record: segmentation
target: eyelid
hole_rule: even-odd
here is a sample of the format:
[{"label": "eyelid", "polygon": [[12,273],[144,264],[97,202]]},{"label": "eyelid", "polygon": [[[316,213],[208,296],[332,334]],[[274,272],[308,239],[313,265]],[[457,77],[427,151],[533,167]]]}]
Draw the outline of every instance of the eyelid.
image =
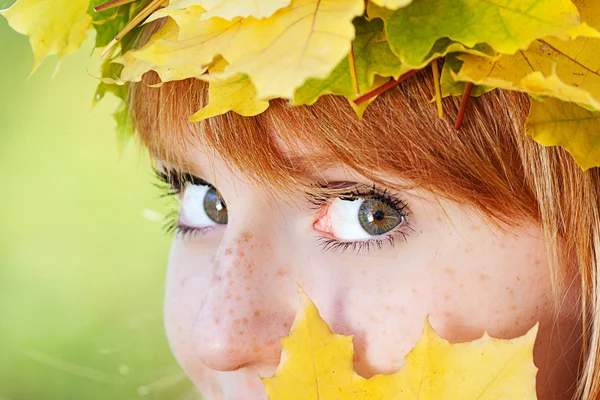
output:
[{"label": "eyelid", "polygon": [[212,187],[214,186],[203,179],[192,174],[188,172],[184,172],[173,169],[161,169],[155,168],[154,170],[156,175],[161,181],[169,186],[173,190],[173,194],[177,194],[181,192],[185,187],[188,184],[199,186],[205,186]]}]

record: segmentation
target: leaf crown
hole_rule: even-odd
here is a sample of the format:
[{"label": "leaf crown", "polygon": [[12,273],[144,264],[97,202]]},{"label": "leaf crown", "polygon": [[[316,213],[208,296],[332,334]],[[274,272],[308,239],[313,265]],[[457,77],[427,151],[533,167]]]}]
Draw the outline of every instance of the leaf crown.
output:
[{"label": "leaf crown", "polygon": [[[424,68],[431,67],[435,78],[435,102],[442,118],[441,98],[448,96],[463,96],[463,105],[455,120],[459,130],[468,98],[498,88],[527,92],[532,97],[530,114],[525,127],[526,132],[542,145],[562,145],[583,169],[600,166],[600,98],[600,31],[600,7],[591,0],[321,0],[115,0],[105,4],[103,0],[18,0],[11,8],[0,12],[14,29],[29,36],[35,56],[34,70],[47,55],[56,54],[61,58],[80,48],[90,28],[96,31],[95,47],[103,50],[102,76],[93,101],[100,101],[108,91],[124,100],[115,114],[121,137],[131,136],[126,99],[128,83],[140,81],[146,72],[155,71],[163,82],[193,78],[208,81],[210,103],[190,117],[194,122],[232,111],[244,116],[253,116],[266,111],[272,98],[284,98],[294,105],[310,105],[327,93],[345,97],[360,117],[369,103],[381,93]],[[166,23],[139,49],[133,45],[142,24],[166,17]],[[439,70],[437,59],[443,59],[443,67]]]}]

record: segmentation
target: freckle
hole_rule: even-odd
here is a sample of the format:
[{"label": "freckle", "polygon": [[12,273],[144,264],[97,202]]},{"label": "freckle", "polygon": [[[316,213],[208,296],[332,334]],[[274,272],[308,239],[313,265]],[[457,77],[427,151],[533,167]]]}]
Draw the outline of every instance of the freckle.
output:
[{"label": "freckle", "polygon": [[238,249],[237,255],[239,258],[243,258],[245,257],[245,253],[243,251],[239,250]]},{"label": "freckle", "polygon": [[519,283],[521,280],[522,279],[518,276],[517,275],[516,279]]},{"label": "freckle", "polygon": [[366,270],[362,270],[361,272],[362,276],[366,276],[367,275],[367,271]]},{"label": "freckle", "polygon": [[267,341],[267,346],[271,346],[275,344],[275,340],[271,339]]},{"label": "freckle", "polygon": [[284,328],[288,328],[289,326],[289,325],[286,321],[283,325]]},{"label": "freckle", "polygon": [[459,288],[462,289],[464,289],[464,284],[460,283],[462,284],[459,284]]},{"label": "freckle", "polygon": [[452,314],[450,311],[446,310],[446,312],[445,310],[443,314],[444,316],[444,317],[448,319],[451,318]]},{"label": "freckle", "polygon": [[465,249],[465,253],[471,253],[473,250],[474,249],[470,246],[467,246]]},{"label": "freckle", "polygon": [[391,309],[392,308],[388,305],[386,305],[385,308],[386,311],[390,311]]},{"label": "freckle", "polygon": [[234,251],[230,248],[227,248],[225,251],[225,255],[231,255],[233,252]]},{"label": "freckle", "polygon": [[233,325],[239,325],[240,323],[240,319],[235,319],[233,323]]},{"label": "freckle", "polygon": [[245,316],[242,320],[243,322],[243,324],[247,325],[248,324],[248,320]]},{"label": "freckle", "polygon": [[248,232],[243,232],[241,235],[241,240],[246,243],[250,241],[251,240],[253,236],[252,233]]},{"label": "freckle", "polygon": [[419,293],[417,289],[414,287],[412,287],[411,290],[412,293],[416,295]]},{"label": "freckle", "polygon": [[541,262],[538,258],[538,260],[535,260],[535,265],[538,266],[542,263]]},{"label": "freckle", "polygon": [[470,230],[473,231],[480,231],[480,227],[481,226],[477,225],[474,224],[470,226]]},{"label": "freckle", "polygon": [[231,271],[228,270],[225,275],[227,278],[231,278]]},{"label": "freckle", "polygon": [[214,323],[215,325],[219,325],[220,321],[220,317],[215,317],[214,319]]},{"label": "freckle", "polygon": [[246,286],[245,289],[246,291],[250,291],[250,287],[248,286]]},{"label": "freckle", "polygon": [[233,315],[234,314],[234,310],[233,309],[229,309],[229,314]]},{"label": "freckle", "polygon": [[444,299],[447,300],[447,301],[452,299],[452,296],[448,293],[447,292],[444,296]]},{"label": "freckle", "polygon": [[251,263],[248,267],[248,275],[251,276],[254,274],[254,267]]},{"label": "freckle", "polygon": [[281,268],[278,268],[276,272],[277,277],[278,276],[282,276],[281,277],[286,275],[286,273],[285,269]]},{"label": "freckle", "polygon": [[236,296],[236,301],[239,301],[237,302],[241,301],[242,297],[240,296]]},{"label": "freckle", "polygon": [[246,331],[240,330],[239,333],[240,336],[243,336],[245,332]]},{"label": "freckle", "polygon": [[228,286],[232,286],[233,285],[233,281],[231,279],[228,283]]},{"label": "freckle", "polygon": [[450,268],[445,268],[444,271],[444,273],[450,275],[450,276],[454,276],[454,270],[453,270]]},{"label": "freckle", "polygon": [[487,275],[482,273],[479,276],[479,280],[483,282],[484,281],[486,281],[490,279],[491,278]]},{"label": "freckle", "polygon": [[496,310],[493,312],[497,315],[499,315],[501,313],[500,310]]},{"label": "freckle", "polygon": [[255,310],[253,315],[255,316],[253,317],[258,317],[260,316],[260,312],[257,310]]},{"label": "freckle", "polygon": [[512,311],[516,311],[517,310],[517,306],[516,305],[512,305],[511,308]]},{"label": "freckle", "polygon": [[393,293],[393,288],[392,290],[391,288],[387,290],[388,295],[389,294]]},{"label": "freckle", "polygon": [[259,353],[261,350],[260,346],[254,346],[253,351],[255,353]]}]

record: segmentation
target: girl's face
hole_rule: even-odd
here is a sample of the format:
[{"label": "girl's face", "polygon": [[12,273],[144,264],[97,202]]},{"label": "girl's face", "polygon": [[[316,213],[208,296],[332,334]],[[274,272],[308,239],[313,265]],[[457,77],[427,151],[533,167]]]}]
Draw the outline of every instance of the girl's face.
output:
[{"label": "girl's face", "polygon": [[496,228],[478,212],[466,206],[442,200],[423,190],[396,192],[373,186],[370,182],[340,166],[316,170],[307,178],[326,189],[311,194],[299,189],[297,193],[266,190],[253,182],[244,172],[230,170],[218,156],[207,149],[198,152],[184,180],[171,177],[180,199],[179,225],[182,232],[175,238],[170,256],[165,309],[168,338],[177,359],[206,399],[233,400],[266,399],[265,390],[259,378],[274,374],[281,352],[280,338],[288,334],[298,305],[297,283],[301,285],[335,332],[354,336],[355,370],[364,377],[397,371],[420,336],[427,315],[439,335],[453,342],[474,340],[487,331],[492,337],[513,338],[524,334],[539,321],[540,327],[534,356],[541,373],[537,374],[539,399],[566,399],[577,369],[579,331],[575,300],[576,276],[565,277],[571,289],[554,312],[546,246],[535,224],[523,222],[519,228]]}]

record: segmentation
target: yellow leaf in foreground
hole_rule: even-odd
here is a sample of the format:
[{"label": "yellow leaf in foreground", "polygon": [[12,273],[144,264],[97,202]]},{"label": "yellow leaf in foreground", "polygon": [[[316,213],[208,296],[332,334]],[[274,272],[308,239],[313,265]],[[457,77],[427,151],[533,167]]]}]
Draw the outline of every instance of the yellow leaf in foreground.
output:
[{"label": "yellow leaf in foreground", "polygon": [[150,42],[137,51],[130,51],[112,61],[115,63],[123,64],[123,69],[120,76],[121,81],[139,82],[144,74],[152,69],[158,74],[162,82],[165,82],[182,79],[181,76],[190,77],[197,77],[204,73],[207,69],[204,64],[182,63],[178,63],[176,59],[172,60],[163,64],[157,64],[148,60],[145,56],[150,47],[160,45],[167,45],[177,39],[179,30],[177,24],[172,20],[168,20],[161,30],[153,35]]},{"label": "yellow leaf in foreground", "polygon": [[13,6],[0,12],[8,21],[9,25],[17,32],[29,36],[34,56],[33,70],[35,70],[47,56],[58,54],[59,59],[79,49],[87,37],[87,31],[91,26],[91,17],[86,14],[89,0],[18,0]]},{"label": "yellow leaf in foreground", "polygon": [[299,308],[289,336],[282,339],[282,349],[281,361],[273,377],[263,378],[269,400],[324,400],[457,400],[536,400],[535,377],[538,370],[533,363],[533,348],[537,331],[537,325],[523,337],[511,340],[494,339],[484,334],[482,338],[469,343],[451,344],[438,336],[427,321],[422,335],[416,346],[405,358],[405,365],[399,372],[388,375],[378,375],[366,380],[354,372],[352,337],[335,334],[321,318],[317,309],[303,291],[299,289],[301,299]]},{"label": "yellow leaf in foreground", "polygon": [[353,18],[362,14],[364,10],[364,0],[294,0],[290,6],[279,11],[268,19],[258,20],[251,18],[242,21],[237,35],[230,48],[220,53],[230,64],[224,71],[223,76],[229,76],[241,73],[248,75],[254,84],[261,99],[278,97],[292,99],[296,89],[309,78],[325,78],[348,53],[355,35]]},{"label": "yellow leaf in foreground", "polygon": [[[248,77],[242,74],[230,77],[224,80],[215,79],[208,75],[204,76],[203,79],[209,79],[209,92],[208,90],[209,103],[203,108],[190,117],[190,121],[196,122],[231,111],[233,111],[243,116],[255,116],[265,111],[270,106],[268,101],[257,98],[255,89]],[[210,69],[210,72],[218,72],[223,70],[227,64],[224,60],[220,60],[215,66]]]},{"label": "yellow leaf in foreground", "polygon": [[531,109],[525,127],[526,133],[539,143],[546,146],[558,145],[564,147],[573,157],[579,166],[584,170],[600,165],[600,112],[592,112],[576,105],[551,98],[541,102],[532,99]]},{"label": "yellow leaf in foreground", "polygon": [[183,79],[191,77],[187,72],[209,66],[218,55],[230,64],[215,78],[226,79],[241,75],[248,75],[255,87],[259,98],[266,99],[278,97],[293,99],[294,91],[309,78],[325,78],[348,53],[355,32],[352,21],[355,16],[363,14],[364,0],[293,0],[291,5],[278,11],[267,19],[236,18],[231,21],[216,17],[202,20],[205,11],[202,7],[192,6],[178,10],[163,10],[161,15],[167,15],[175,21],[179,27],[178,38],[151,40],[143,49],[131,52],[131,56],[155,66],[176,66],[182,73],[173,75],[171,79]]}]

